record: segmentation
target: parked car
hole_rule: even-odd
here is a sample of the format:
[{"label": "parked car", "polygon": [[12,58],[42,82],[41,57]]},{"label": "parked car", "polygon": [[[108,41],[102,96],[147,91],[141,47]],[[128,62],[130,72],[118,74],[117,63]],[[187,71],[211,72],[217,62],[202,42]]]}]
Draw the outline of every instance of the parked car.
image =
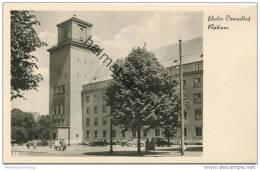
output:
[{"label": "parked car", "polygon": [[[118,142],[112,141],[112,145],[116,145],[117,143]],[[110,141],[109,140],[107,144],[110,145]]]},{"label": "parked car", "polygon": [[[134,139],[128,142],[127,143],[126,145],[129,146],[137,146],[138,142],[138,139]],[[141,147],[145,146],[145,142],[141,140],[140,143]]]},{"label": "parked car", "polygon": [[88,143],[88,146],[106,146],[108,143],[106,139],[100,139],[98,140],[92,141]]},{"label": "parked car", "polygon": [[83,142],[82,145],[84,146],[88,146],[89,144],[89,142]]},{"label": "parked car", "polygon": [[120,145],[123,146],[127,146],[127,143],[130,141],[128,140],[124,140],[120,142]]},{"label": "parked car", "polygon": [[[163,138],[151,138],[154,139],[155,145],[159,147],[163,147],[168,145],[168,141],[167,141]],[[169,144],[171,145],[174,144],[170,142]]]}]

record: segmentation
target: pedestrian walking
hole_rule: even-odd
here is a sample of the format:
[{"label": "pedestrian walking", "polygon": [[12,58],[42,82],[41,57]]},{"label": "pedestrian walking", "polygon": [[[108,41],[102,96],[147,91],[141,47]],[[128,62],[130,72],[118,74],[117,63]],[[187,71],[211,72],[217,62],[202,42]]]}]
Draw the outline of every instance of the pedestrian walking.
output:
[{"label": "pedestrian walking", "polygon": [[150,142],[148,137],[145,143],[145,148],[146,152],[149,152],[150,150]]},{"label": "pedestrian walking", "polygon": [[37,144],[35,139],[33,142],[33,146],[34,150],[38,149],[36,147]]},{"label": "pedestrian walking", "polygon": [[62,151],[66,150],[66,146],[65,141],[66,140],[62,139],[61,144],[61,149]]},{"label": "pedestrian walking", "polygon": [[55,140],[54,144],[54,148],[57,152],[60,148],[60,144],[59,140]]},{"label": "pedestrian walking", "polygon": [[154,139],[152,139],[150,145],[150,150],[154,151],[153,152],[154,154],[155,148],[155,144]]},{"label": "pedestrian walking", "polygon": [[26,145],[29,151],[30,147],[30,144],[28,143],[26,143]]}]

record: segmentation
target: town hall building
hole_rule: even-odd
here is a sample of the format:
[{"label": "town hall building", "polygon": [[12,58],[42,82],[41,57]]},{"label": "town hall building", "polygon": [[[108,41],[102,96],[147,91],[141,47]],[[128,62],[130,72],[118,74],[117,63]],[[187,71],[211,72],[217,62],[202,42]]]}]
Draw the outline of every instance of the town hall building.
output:
[{"label": "town hall building", "polygon": [[[97,65],[100,61],[86,44],[85,42],[91,34],[92,24],[74,17],[73,17],[57,25],[58,31],[58,43],[49,49],[50,54],[49,83],[49,113],[51,120],[51,136],[52,140],[59,139],[63,139],[69,144],[73,144],[92,141],[99,139],[105,139],[109,140],[110,136],[110,120],[109,113],[110,109],[105,100],[105,94],[107,86],[112,79],[110,75],[103,77],[96,74],[99,68]],[[202,36],[195,39],[183,42],[184,95],[186,99],[192,102],[192,107],[185,114],[185,143],[202,143],[203,122],[202,124],[203,114],[203,59]],[[158,59],[167,69],[170,73],[175,75],[178,81],[178,64],[173,62],[175,58],[178,59],[178,44],[172,45],[153,50]],[[115,127],[112,132],[113,140],[120,141],[137,138],[136,132],[124,132],[119,127]],[[154,129],[142,129],[141,135],[142,139],[156,137],[164,137],[163,129],[156,128]],[[178,132],[171,140],[178,140],[180,136]]]}]

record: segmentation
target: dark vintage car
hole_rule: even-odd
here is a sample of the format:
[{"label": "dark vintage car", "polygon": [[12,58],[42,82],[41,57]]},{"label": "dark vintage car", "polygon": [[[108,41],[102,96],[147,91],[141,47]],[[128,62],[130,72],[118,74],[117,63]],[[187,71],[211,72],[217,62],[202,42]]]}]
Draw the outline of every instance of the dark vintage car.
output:
[{"label": "dark vintage car", "polygon": [[[126,145],[127,146],[137,146],[138,144],[138,139],[134,139],[129,141],[128,141]],[[145,141],[141,140],[140,143],[141,147],[145,146]]]},{"label": "dark vintage car", "polygon": [[[167,141],[163,138],[153,138],[156,146],[161,147],[167,146],[168,145],[168,141]],[[169,144],[170,145],[172,145],[171,141]]]},{"label": "dark vintage car", "polygon": [[95,140],[88,143],[88,146],[104,146],[108,145],[108,143],[106,139],[102,139],[98,140]]}]

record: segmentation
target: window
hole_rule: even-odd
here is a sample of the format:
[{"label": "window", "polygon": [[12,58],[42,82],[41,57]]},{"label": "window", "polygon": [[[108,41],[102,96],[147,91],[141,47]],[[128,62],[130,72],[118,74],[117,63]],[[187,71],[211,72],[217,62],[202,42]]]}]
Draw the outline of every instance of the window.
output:
[{"label": "window", "polygon": [[155,136],[160,136],[160,129],[155,129]]},{"label": "window", "polygon": [[200,70],[200,64],[195,64],[195,70]]},{"label": "window", "polygon": [[202,128],[200,127],[196,127],[195,130],[195,136],[202,136]]},{"label": "window", "polygon": [[94,132],[94,137],[97,138],[98,138],[98,131],[96,129]]},{"label": "window", "polygon": [[136,131],[134,129],[132,132],[132,137],[136,137]]},{"label": "window", "polygon": [[65,93],[66,89],[66,86],[64,85],[62,85],[62,93]]},{"label": "window", "polygon": [[185,136],[189,135],[187,133],[187,128],[184,128],[184,136]]},{"label": "window", "polygon": [[105,116],[103,119],[103,125],[106,125],[107,123]]},{"label": "window", "polygon": [[148,131],[148,129],[143,129],[143,137],[147,137]]},{"label": "window", "polygon": [[88,117],[86,120],[86,126],[89,126],[90,124],[90,119]]},{"label": "window", "polygon": [[98,103],[98,95],[94,95],[94,103]]},{"label": "window", "polygon": [[80,41],[83,42],[84,40],[84,28],[82,27],[80,27]]},{"label": "window", "polygon": [[106,130],[103,130],[103,138],[106,138]]},{"label": "window", "polygon": [[64,30],[63,35],[63,40],[66,40],[68,37],[68,27],[65,25],[63,28],[63,32]]},{"label": "window", "polygon": [[194,78],[194,88],[199,88],[201,86],[200,79],[201,78]]},{"label": "window", "polygon": [[106,105],[103,105],[103,112],[106,112]]},{"label": "window", "polygon": [[56,133],[52,133],[52,139],[56,139]]},{"label": "window", "polygon": [[55,107],[57,108],[57,114],[60,114],[60,110],[59,106]]},{"label": "window", "polygon": [[95,118],[94,121],[94,125],[97,126],[98,124],[98,118]]},{"label": "window", "polygon": [[183,80],[183,87],[185,90],[186,86],[186,80]]},{"label": "window", "polygon": [[86,96],[86,102],[89,103],[90,101],[90,96]]},{"label": "window", "polygon": [[194,103],[200,103],[201,101],[201,94],[199,93],[195,93],[194,96]]},{"label": "window", "polygon": [[121,131],[121,136],[123,137],[127,136],[126,135],[125,131]]},{"label": "window", "polygon": [[113,138],[116,137],[116,130],[113,130],[112,132],[112,136]]},{"label": "window", "polygon": [[86,109],[86,114],[90,114],[90,108],[88,106]]},{"label": "window", "polygon": [[90,135],[89,131],[86,131],[86,138],[89,139]]},{"label": "window", "polygon": [[195,120],[202,120],[202,116],[201,109],[195,109]]},{"label": "window", "polygon": [[103,101],[106,101],[106,95],[103,95],[102,98]]},{"label": "window", "polygon": [[98,106],[96,104],[94,107],[94,113],[98,113]]},{"label": "window", "polygon": [[60,114],[64,114],[63,109],[64,111],[63,106],[64,105],[61,105],[60,108]]},{"label": "window", "polygon": [[187,112],[188,111],[184,110],[184,119],[187,120]]},{"label": "window", "polygon": [[56,115],[56,108],[54,106],[53,110],[53,114]]}]

